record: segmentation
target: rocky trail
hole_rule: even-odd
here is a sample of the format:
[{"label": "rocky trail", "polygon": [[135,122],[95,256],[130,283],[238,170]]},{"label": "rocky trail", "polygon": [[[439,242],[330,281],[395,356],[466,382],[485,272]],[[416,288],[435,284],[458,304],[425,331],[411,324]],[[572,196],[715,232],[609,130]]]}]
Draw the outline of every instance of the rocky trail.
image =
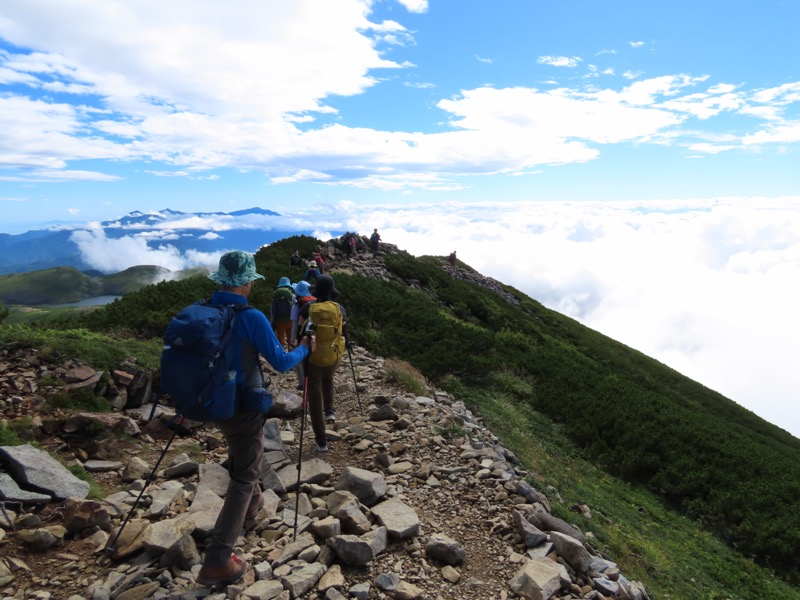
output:
[{"label": "rocky trail", "polygon": [[[256,526],[240,536],[236,551],[250,563],[244,579],[226,587],[208,588],[195,583],[200,558],[227,485],[225,442],[213,424],[191,429],[189,436],[176,438],[112,553],[104,551],[141,491],[171,433],[164,425],[170,410],[161,406],[150,422],[152,392],[132,365],[111,375],[111,383],[100,387],[101,377],[90,366],[72,362],[54,368],[40,359],[35,351],[0,351],[0,410],[6,423],[25,421],[36,434],[38,446],[0,447],[0,599],[58,600],[235,599],[358,598],[501,600],[507,598],[558,599],[648,598],[643,586],[626,578],[612,561],[592,548],[591,536],[551,514],[548,496],[533,486],[516,458],[458,399],[434,388],[418,396],[387,379],[387,361],[355,347],[352,366],[346,357],[337,374],[337,422],[329,427],[329,453],[318,453],[307,425],[297,494],[301,398],[294,373],[271,375],[276,404],[265,429],[265,455],[261,478],[267,501]],[[115,412],[71,414],[59,410],[41,412],[56,389],[55,380],[67,385],[90,387],[116,407]],[[90,487],[63,467],[76,462],[92,474],[106,494],[102,500],[87,499]],[[385,276],[378,261],[363,260],[371,276]]]}]

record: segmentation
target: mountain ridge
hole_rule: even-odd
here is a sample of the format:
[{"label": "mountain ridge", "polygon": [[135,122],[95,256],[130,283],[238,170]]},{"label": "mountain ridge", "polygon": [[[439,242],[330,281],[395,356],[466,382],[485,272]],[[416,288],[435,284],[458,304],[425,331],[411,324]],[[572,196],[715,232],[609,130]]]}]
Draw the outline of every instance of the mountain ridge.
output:
[{"label": "mountain ridge", "polygon": [[[97,224],[58,226],[16,234],[0,233],[0,274],[26,272],[62,266],[70,266],[82,271],[97,268],[87,250],[76,241],[75,232],[87,232],[113,241],[130,236],[144,241],[149,250],[171,246],[178,255],[185,256],[187,252],[206,253],[218,253],[237,247],[246,248],[254,252],[264,244],[298,233],[309,234],[310,230],[294,227],[281,213],[258,207],[228,212],[204,212],[190,213],[168,209],[150,212],[134,211],[116,219],[107,220]],[[214,223],[208,223],[208,217],[215,217]],[[225,227],[214,227],[221,224]]]},{"label": "mountain ridge", "polygon": [[[759,553],[773,564],[782,563],[783,574],[791,580],[798,541],[792,537],[797,511],[797,440],[784,431],[652,359],[548,309],[517,290],[479,275],[462,263],[450,271],[443,257],[414,258],[385,243],[377,261],[364,253],[349,261],[335,239],[327,243],[297,235],[262,249],[256,255],[259,270],[269,282],[285,275],[296,281],[303,272],[288,267],[290,253],[296,248],[305,256],[318,245],[329,260],[359,344],[379,355],[406,359],[430,379],[483,416],[507,436],[527,436],[521,447],[536,446],[530,436],[543,432],[563,432],[578,451],[635,486],[643,485],[660,492],[668,503],[749,553]],[[151,336],[159,334],[167,317],[189,302],[207,295],[215,286],[205,278],[165,283],[132,294],[92,315],[91,327],[98,331],[123,325]],[[665,550],[638,547],[619,553],[621,562],[642,561],[658,572]],[[582,485],[568,473],[547,474],[543,482],[562,490]],[[267,306],[271,285],[255,286],[251,302],[259,307]],[[601,543],[614,545],[614,528],[602,532]],[[604,513],[615,510],[599,501],[589,503]],[[583,489],[577,498],[584,501],[591,490]],[[535,464],[542,457],[527,456]],[[710,571],[695,574],[710,578]]]}]

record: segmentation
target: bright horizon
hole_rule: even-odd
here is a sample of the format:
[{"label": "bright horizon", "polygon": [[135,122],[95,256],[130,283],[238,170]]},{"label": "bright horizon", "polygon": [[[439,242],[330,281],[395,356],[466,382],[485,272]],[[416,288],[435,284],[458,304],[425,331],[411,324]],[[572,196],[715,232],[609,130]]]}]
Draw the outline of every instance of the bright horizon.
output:
[{"label": "bright horizon", "polygon": [[[257,206],[280,212],[322,234],[338,228],[368,233],[377,226],[387,240],[415,254],[457,252],[465,262],[606,334],[647,353],[800,436],[794,342],[800,330],[795,304],[800,282],[800,38],[796,35],[800,4],[775,0],[706,5],[686,1],[652,4],[623,0],[610,6],[588,1],[553,3],[401,0],[173,1],[6,0],[0,10],[0,233],[18,233],[56,223],[83,225],[141,211],[229,212]],[[107,240],[85,240],[88,253],[102,248],[105,259],[145,256],[157,249],[140,238],[124,240],[124,252]],[[181,262],[189,259],[170,253],[165,236],[160,256]]]}]

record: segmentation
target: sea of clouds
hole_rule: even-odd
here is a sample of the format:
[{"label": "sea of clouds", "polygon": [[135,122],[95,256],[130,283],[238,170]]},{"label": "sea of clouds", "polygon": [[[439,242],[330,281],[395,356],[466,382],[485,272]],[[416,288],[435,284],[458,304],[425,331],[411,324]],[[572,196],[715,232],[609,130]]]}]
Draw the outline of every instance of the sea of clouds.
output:
[{"label": "sea of clouds", "polygon": [[[377,227],[383,239],[415,255],[446,255],[455,250],[459,258],[484,274],[511,285],[546,305],[642,352],[721,393],[800,438],[800,412],[797,408],[800,379],[795,348],[800,331],[800,316],[797,307],[800,282],[800,197],[778,198],[729,198],[691,201],[605,202],[444,203],[420,205],[366,206],[346,202],[281,217],[280,227],[312,232],[321,239],[331,238],[331,232],[349,230],[368,235]],[[154,248],[134,238],[110,239],[96,233],[83,235],[84,255],[101,257],[107,269],[109,257],[126,257],[123,268],[136,264],[160,264],[171,269],[216,262],[217,255],[180,254],[164,239]]]}]

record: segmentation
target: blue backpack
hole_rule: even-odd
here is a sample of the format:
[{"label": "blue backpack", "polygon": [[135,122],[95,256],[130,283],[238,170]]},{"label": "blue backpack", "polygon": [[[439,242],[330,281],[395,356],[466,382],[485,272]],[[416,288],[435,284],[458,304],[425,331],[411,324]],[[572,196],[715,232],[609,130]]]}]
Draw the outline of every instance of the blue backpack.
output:
[{"label": "blue backpack", "polygon": [[237,371],[228,369],[229,360],[227,354],[238,312],[253,307],[246,305],[232,304],[216,306],[205,300],[187,306],[172,318],[163,335],[164,345],[161,356],[161,392],[168,395],[178,414],[195,421],[222,421],[230,419],[237,413]]}]

